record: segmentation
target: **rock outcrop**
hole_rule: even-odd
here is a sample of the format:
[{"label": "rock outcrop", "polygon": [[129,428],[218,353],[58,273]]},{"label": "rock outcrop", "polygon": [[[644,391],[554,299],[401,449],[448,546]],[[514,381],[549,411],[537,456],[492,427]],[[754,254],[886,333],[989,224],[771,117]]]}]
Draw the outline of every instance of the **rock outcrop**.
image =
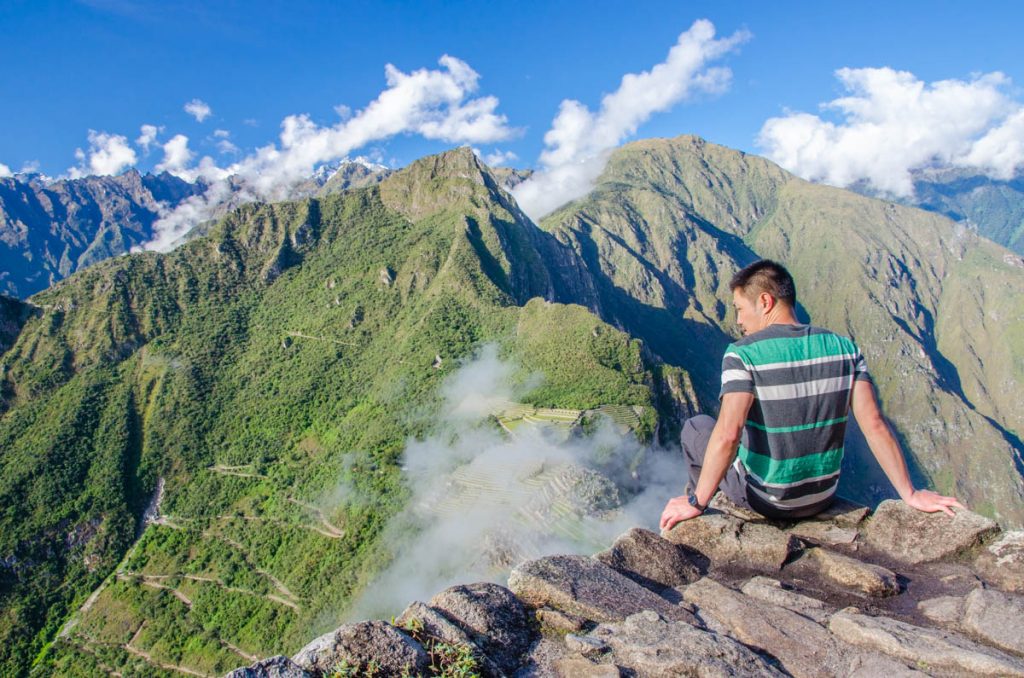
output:
[{"label": "rock outcrop", "polygon": [[812,519],[793,523],[770,521],[717,500],[709,512],[659,535],[636,527],[619,537],[609,549],[590,557],[574,555],[549,556],[521,563],[511,571],[507,587],[485,583],[447,588],[426,603],[415,602],[392,624],[373,621],[349,624],[312,642],[290,659],[276,656],[230,674],[234,678],[382,675],[581,676],[952,676],[969,675],[1024,676],[1024,596],[1020,595],[1020,534],[1001,534],[986,519],[963,510],[954,519],[942,514],[920,514],[897,502],[885,502],[873,513],[845,502]]}]

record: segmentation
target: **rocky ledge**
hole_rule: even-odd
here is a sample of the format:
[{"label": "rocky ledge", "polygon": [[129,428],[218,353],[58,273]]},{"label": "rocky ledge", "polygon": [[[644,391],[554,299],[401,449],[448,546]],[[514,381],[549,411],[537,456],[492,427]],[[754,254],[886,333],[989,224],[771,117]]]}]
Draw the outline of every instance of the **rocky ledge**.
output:
[{"label": "rocky ledge", "polygon": [[550,556],[522,563],[511,572],[507,588],[489,582],[448,588],[426,603],[414,602],[392,623],[370,621],[348,624],[313,641],[291,658],[277,656],[231,672],[230,678],[372,675],[593,676],[958,676],[967,675],[1024,676],[1024,591],[1024,532],[1000,532],[994,522],[972,513],[922,514],[897,501],[885,501],[874,511],[842,500],[826,513],[794,524],[770,521],[716,499],[712,510],[659,535],[637,527],[619,537],[610,549],[592,556]]}]

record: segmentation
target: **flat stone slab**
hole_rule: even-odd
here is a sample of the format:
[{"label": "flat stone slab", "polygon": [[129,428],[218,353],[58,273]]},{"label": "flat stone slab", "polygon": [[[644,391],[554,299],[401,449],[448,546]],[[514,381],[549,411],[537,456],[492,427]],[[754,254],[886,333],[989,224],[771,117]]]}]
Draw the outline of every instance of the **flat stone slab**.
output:
[{"label": "flat stone slab", "polygon": [[701,617],[713,616],[729,635],[746,645],[774,656],[788,673],[799,678],[814,678],[834,676],[840,660],[838,649],[830,635],[823,626],[795,612],[744,595],[708,578],[705,578],[685,588],[684,599],[697,606]]},{"label": "flat stone slab", "polygon": [[597,622],[621,621],[630,615],[646,610],[652,610],[669,619],[697,623],[696,618],[685,608],[671,603],[604,564],[590,557],[558,555],[525,562],[513,569],[509,577],[509,588],[524,602],[533,607],[550,607]]},{"label": "flat stone slab", "polygon": [[964,598],[960,596],[943,596],[920,601],[917,606],[918,610],[928,619],[939,624],[959,626],[963,614]]},{"label": "flat stone slab", "polygon": [[629,616],[624,622],[599,625],[591,634],[609,644],[615,663],[639,676],[673,678],[680,676],[720,677],[780,677],[785,675],[753,651],[734,639],[684,623],[667,620],[651,610]]},{"label": "flat stone slab", "polygon": [[247,667],[236,669],[225,675],[224,678],[314,678],[312,674],[303,669],[286,656],[280,655],[256,662]]},{"label": "flat stone slab", "polygon": [[917,626],[884,617],[872,617],[844,610],[833,615],[829,625],[830,631],[837,637],[850,644],[877,651],[926,669],[947,671],[960,674],[994,676],[1024,676],[1024,661],[992,648],[985,647],[957,634]]},{"label": "flat stone slab", "polygon": [[763,602],[790,610],[822,624],[827,623],[832,613],[823,602],[811,597],[785,589],[779,581],[765,577],[759,576],[750,579],[743,585],[741,590],[745,595]]},{"label": "flat stone slab", "polygon": [[381,621],[366,621],[345,625],[312,641],[291,658],[294,663],[316,675],[325,674],[330,675],[339,664],[346,662],[351,666],[358,666],[365,670],[371,663],[375,664],[382,675],[401,675],[405,672],[414,674],[426,671],[430,663],[427,653],[419,643],[392,625]]},{"label": "flat stone slab", "polygon": [[816,566],[821,576],[841,586],[859,591],[874,597],[885,597],[899,594],[901,588],[896,574],[881,566],[857,560],[824,548],[813,548],[806,554]]},{"label": "flat stone slab", "polygon": [[798,523],[789,529],[790,533],[804,540],[819,544],[838,545],[845,545],[854,543],[859,536],[858,530],[852,527],[842,527],[830,521],[809,520]]},{"label": "flat stone slab", "polygon": [[751,569],[766,571],[778,571],[793,552],[799,548],[799,542],[794,536],[769,524],[745,522],[733,516],[721,513],[708,513],[679,523],[671,529],[663,532],[662,536],[672,543],[685,546],[706,555],[715,565],[732,564]]},{"label": "flat stone slab", "polygon": [[976,589],[965,597],[961,625],[964,630],[975,634],[993,645],[1020,654],[1024,654],[1024,597],[992,590]]},{"label": "flat stone slab", "polygon": [[1002,590],[1011,592],[1024,593],[1024,530],[1013,530],[1005,533],[998,539],[982,550],[975,562],[975,566],[984,579]]},{"label": "flat stone slab", "polygon": [[952,556],[977,545],[984,538],[998,531],[998,527],[992,520],[966,510],[954,510],[956,515],[952,518],[942,512],[926,513],[916,510],[899,500],[886,500],[881,503],[865,526],[865,537],[869,544],[893,558],[905,562],[914,564],[933,561]]},{"label": "flat stone slab", "polygon": [[647,588],[670,588],[696,581],[701,575],[699,568],[690,560],[679,546],[671,543],[653,532],[640,528],[634,528],[617,538],[610,548],[593,556],[598,560]]},{"label": "flat stone slab", "polygon": [[554,667],[556,674],[560,678],[618,678],[622,675],[618,666],[607,664],[599,664],[583,658],[565,658],[555,662]]}]

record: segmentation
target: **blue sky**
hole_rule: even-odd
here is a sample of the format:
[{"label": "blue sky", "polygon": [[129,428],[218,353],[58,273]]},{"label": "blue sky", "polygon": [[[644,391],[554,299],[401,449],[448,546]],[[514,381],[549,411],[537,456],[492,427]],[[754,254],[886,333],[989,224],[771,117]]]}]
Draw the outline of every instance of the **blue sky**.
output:
[{"label": "blue sky", "polygon": [[[981,128],[964,131],[970,142],[1006,120],[1022,97],[1021,3],[627,2],[496,3],[320,2],[301,0],[286,3],[99,0],[60,2],[7,0],[0,7],[0,126],[0,162],[16,172],[30,162],[54,177],[85,163],[74,156],[77,148],[89,155],[89,132],[124,136],[134,147],[136,167],[150,170],[164,158],[158,145],[145,154],[135,141],[143,124],[159,127],[159,145],[179,134],[186,136],[193,166],[204,154],[224,166],[278,139],[284,117],[303,113],[325,128],[340,121],[334,107],[343,103],[358,113],[386,88],[384,69],[389,62],[402,72],[437,68],[441,55],[455,56],[480,75],[473,97],[497,97],[495,111],[516,134],[492,143],[471,139],[427,139],[417,133],[401,133],[355,148],[396,166],[467,140],[484,153],[514,152],[513,166],[536,167],[545,148],[544,136],[566,98],[597,112],[603,95],[615,91],[625,73],[639,73],[662,62],[679,37],[699,18],[713,22],[717,38],[750,34],[707,65],[732,71],[728,86],[695,94],[645,116],[636,130],[623,133],[623,139],[693,133],[735,148],[789,159],[790,170],[837,184],[873,159],[848,160],[813,151],[793,136],[803,131],[811,133],[844,116],[819,106],[845,94],[836,69],[885,67],[909,72],[926,85],[950,78],[972,84],[979,75],[999,71],[1008,77],[981,88],[999,93]],[[756,141],[768,119],[801,110],[819,117],[810,127],[783,126],[770,145]],[[200,123],[182,106],[197,98],[213,111]],[[226,138],[239,152],[222,153],[217,144]],[[828,130],[835,148],[852,143]],[[893,177],[875,182],[899,188]],[[876,90],[875,105],[891,90]],[[969,86],[960,99],[977,98]],[[965,147],[955,155],[962,160],[972,150]],[[1008,127],[1000,139],[1017,133]],[[934,144],[966,142],[937,139]]]}]

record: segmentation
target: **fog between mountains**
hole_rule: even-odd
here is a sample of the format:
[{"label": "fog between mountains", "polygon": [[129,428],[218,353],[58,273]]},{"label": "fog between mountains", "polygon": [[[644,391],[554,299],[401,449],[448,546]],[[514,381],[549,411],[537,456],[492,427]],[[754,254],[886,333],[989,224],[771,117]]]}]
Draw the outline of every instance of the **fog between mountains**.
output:
[{"label": "fog between mountains", "polygon": [[[489,557],[489,549],[509,549],[519,557],[535,557],[559,553],[592,553],[610,544],[618,534],[633,526],[655,527],[666,499],[681,493],[685,477],[679,450],[646,448],[631,434],[621,434],[609,420],[603,420],[592,435],[561,440],[543,427],[521,427],[514,436],[506,435],[488,416],[500,403],[519,400],[538,383],[535,378],[516,384],[517,366],[499,357],[496,345],[488,344],[449,377],[442,387],[444,410],[434,433],[422,440],[409,439],[404,454],[403,469],[412,494],[406,510],[391,521],[385,537],[394,555],[393,563],[376,578],[345,616],[350,620],[396,616],[413,600],[426,601],[447,586],[476,581],[505,582],[508,567],[494,566]],[[597,470],[620,486],[619,507],[586,515],[559,516],[550,529],[541,529],[525,520],[531,508],[544,510],[544,487],[529,483],[530,478],[568,465]],[[452,473],[469,475],[487,489],[477,494],[462,492],[455,510],[437,510],[459,488]],[[635,483],[628,464],[641,453],[645,459],[635,474],[642,490],[628,498],[621,486]],[[558,529],[568,519],[577,537],[571,538]]]}]

